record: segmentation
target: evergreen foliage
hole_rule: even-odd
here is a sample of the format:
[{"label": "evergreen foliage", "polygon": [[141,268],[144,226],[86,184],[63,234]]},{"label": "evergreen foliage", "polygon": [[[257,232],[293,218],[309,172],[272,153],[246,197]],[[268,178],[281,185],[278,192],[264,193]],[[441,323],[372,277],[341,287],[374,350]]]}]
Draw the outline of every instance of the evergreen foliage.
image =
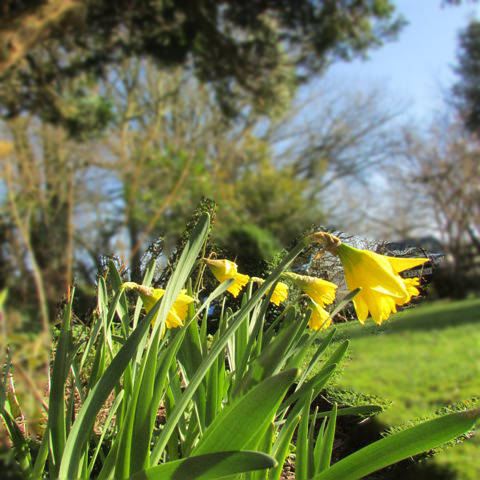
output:
[{"label": "evergreen foliage", "polygon": [[[0,23],[0,76],[4,77],[0,89],[0,112],[7,117],[18,115],[26,110],[38,113],[51,121],[63,123],[76,135],[84,129],[104,128],[110,116],[109,105],[104,102],[101,93],[89,97],[86,86],[97,78],[107,75],[109,65],[119,64],[126,59],[150,57],[164,67],[188,65],[202,81],[212,84],[218,101],[226,115],[235,116],[240,113],[239,100],[247,96],[259,111],[267,111],[296,84],[319,72],[336,59],[350,59],[380,45],[397,33],[403,24],[403,19],[396,15],[391,0],[360,1],[338,0],[228,1],[207,0],[195,1],[150,0],[90,1],[42,1],[5,2]],[[83,124],[87,105],[91,107],[87,125]]]}]

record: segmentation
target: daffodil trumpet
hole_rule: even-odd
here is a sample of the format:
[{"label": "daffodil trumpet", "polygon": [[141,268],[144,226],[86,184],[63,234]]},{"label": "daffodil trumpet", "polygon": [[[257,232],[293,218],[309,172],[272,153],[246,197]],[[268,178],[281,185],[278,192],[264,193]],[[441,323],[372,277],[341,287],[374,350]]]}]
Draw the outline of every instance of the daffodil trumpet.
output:
[{"label": "daffodil trumpet", "polygon": [[325,330],[332,324],[332,319],[330,315],[323,307],[316,303],[312,300],[310,300],[310,304],[312,311],[308,323],[309,328],[316,331],[321,330]]},{"label": "daffodil trumpet", "polygon": [[337,285],[324,279],[305,275],[301,275],[291,272],[283,272],[282,277],[290,280],[304,293],[314,302],[322,307],[331,303],[335,300]]},{"label": "daffodil trumpet", "polygon": [[218,259],[208,259],[204,258],[203,260],[209,268],[214,277],[221,283],[225,282],[226,280],[233,279],[233,283],[226,290],[235,297],[237,297],[242,289],[248,283],[250,276],[239,273],[236,263],[226,259],[216,260]]}]

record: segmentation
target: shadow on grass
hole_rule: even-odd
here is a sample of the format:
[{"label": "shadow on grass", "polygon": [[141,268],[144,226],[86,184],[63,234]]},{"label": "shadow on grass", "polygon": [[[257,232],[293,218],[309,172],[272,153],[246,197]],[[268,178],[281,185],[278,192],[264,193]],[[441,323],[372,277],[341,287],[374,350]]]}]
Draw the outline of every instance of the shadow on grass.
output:
[{"label": "shadow on grass", "polygon": [[[412,459],[408,459],[374,473],[364,478],[366,480],[462,480],[457,477],[456,472],[446,467],[440,466],[431,462],[425,462],[426,455],[420,455]],[[337,433],[339,440],[337,448],[334,452],[335,460],[336,461],[366,446],[373,442],[382,438],[381,432],[385,431],[387,427],[373,418],[355,424],[352,420],[347,417],[339,417],[337,421]]]},{"label": "shadow on grass", "polygon": [[474,323],[480,323],[480,300],[478,301],[468,301],[463,304],[459,303],[441,305],[423,306],[414,310],[403,312],[393,319],[380,326],[370,323],[363,327],[357,324],[352,328],[347,328],[341,329],[336,337],[336,341],[346,339],[344,338],[352,339],[377,335],[401,333],[409,331],[430,330],[437,330],[441,329],[461,326]]}]

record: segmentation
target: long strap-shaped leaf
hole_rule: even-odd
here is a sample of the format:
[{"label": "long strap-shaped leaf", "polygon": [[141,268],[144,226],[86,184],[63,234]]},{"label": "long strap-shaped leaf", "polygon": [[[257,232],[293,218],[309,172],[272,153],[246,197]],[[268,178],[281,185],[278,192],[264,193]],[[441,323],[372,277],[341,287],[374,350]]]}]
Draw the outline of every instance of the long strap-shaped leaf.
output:
[{"label": "long strap-shaped leaf", "polygon": [[146,469],[131,476],[129,480],[215,480],[230,475],[271,468],[276,466],[276,461],[272,457],[260,452],[244,451],[230,451],[226,452],[219,452],[190,457],[185,459],[170,462]]},{"label": "long strap-shaped leaf", "polygon": [[279,480],[281,474],[283,470],[283,466],[286,458],[289,452],[290,442],[300,418],[299,414],[289,417],[283,428],[281,430],[273,446],[272,451],[277,461],[277,466],[269,472],[268,480]]},{"label": "long strap-shaped leaf", "polygon": [[79,463],[86,443],[90,435],[97,413],[116,384],[119,380],[128,364],[135,354],[138,346],[148,329],[151,321],[159,313],[159,318],[164,320],[174,301],[187,279],[208,232],[209,222],[209,214],[204,214],[198,222],[180,258],[176,269],[169,281],[162,301],[151,310],[143,322],[138,325],[117,354],[99,381],[91,391],[79,412],[66,443],[60,467],[59,478],[63,479],[78,478]]},{"label": "long strap-shaped leaf", "polygon": [[283,358],[289,350],[299,329],[303,327],[302,322],[296,322],[295,314],[292,309],[292,323],[282,330],[278,335],[264,350],[260,356],[251,365],[248,372],[243,380],[238,384],[238,388],[234,393],[234,397],[241,391],[246,392],[254,385],[277,372],[284,364]]},{"label": "long strap-shaped leaf", "polygon": [[480,409],[454,413],[424,423],[382,439],[361,449],[336,463],[329,469],[315,476],[310,480],[358,480],[371,473],[407,458],[439,446],[471,430],[480,416]]},{"label": "long strap-shaped leaf", "polygon": [[305,399],[303,407],[303,411],[297,434],[296,451],[296,457],[295,476],[297,480],[307,480],[308,476],[308,453],[308,437],[309,415],[313,393],[313,389],[305,395]]},{"label": "long strap-shaped leaf", "polygon": [[337,411],[337,406],[338,405],[334,404],[325,432],[324,439],[320,453],[319,472],[321,472],[329,468],[331,461],[332,454],[336,427]]},{"label": "long strap-shaped leaf", "polygon": [[297,376],[297,370],[288,370],[277,375],[266,379],[238,400],[224,409],[215,419],[207,429],[194,450],[193,454],[203,454],[218,451],[251,448],[251,441],[258,443],[258,439],[262,437],[268,425],[273,419],[283,397]]},{"label": "long strap-shaped leaf", "polygon": [[70,300],[65,308],[57,350],[53,366],[52,381],[49,400],[48,429],[49,433],[50,467],[53,471],[52,476],[57,476],[66,441],[66,427],[65,394],[64,387],[70,366],[67,359],[68,355],[70,330],[72,310],[72,304],[74,295],[73,291]]},{"label": "long strap-shaped leaf", "polygon": [[203,360],[196,373],[192,378],[181,399],[176,405],[169,418],[152,452],[151,461],[153,465],[158,463],[170,436],[173,432],[179,419],[183,413],[198,387],[202,381],[208,370],[219,354],[224,348],[228,341],[258,302],[284,270],[287,268],[304,247],[304,244],[300,243],[288,254],[280,264],[265,281],[248,302],[237,315],[234,321],[213,346],[208,356]]}]

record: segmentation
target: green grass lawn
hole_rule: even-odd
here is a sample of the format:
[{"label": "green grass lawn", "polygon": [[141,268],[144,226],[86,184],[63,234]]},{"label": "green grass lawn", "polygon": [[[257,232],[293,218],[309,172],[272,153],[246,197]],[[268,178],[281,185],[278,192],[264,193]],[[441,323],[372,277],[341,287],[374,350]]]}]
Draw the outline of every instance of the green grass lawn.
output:
[{"label": "green grass lawn", "polygon": [[[379,421],[388,425],[398,425],[419,417],[425,417],[442,407],[480,396],[480,299],[455,302],[439,302],[427,304],[397,314],[379,328],[368,320],[366,327],[355,322],[338,326],[336,340],[351,339],[350,356],[343,366],[343,371],[336,381],[338,387],[375,395],[393,401],[392,406],[378,417]],[[480,431],[476,436],[460,445],[444,450],[429,461],[454,469],[458,480],[480,480]]]}]

